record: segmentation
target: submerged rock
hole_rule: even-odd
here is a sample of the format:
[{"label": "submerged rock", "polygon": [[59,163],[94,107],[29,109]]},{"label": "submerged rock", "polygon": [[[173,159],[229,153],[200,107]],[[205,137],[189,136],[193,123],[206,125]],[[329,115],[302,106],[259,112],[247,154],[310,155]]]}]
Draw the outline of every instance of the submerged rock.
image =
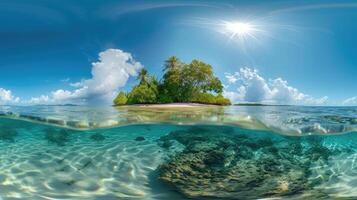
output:
[{"label": "submerged rock", "polygon": [[318,160],[321,162],[327,162],[329,157],[333,152],[315,139],[312,142],[307,140],[307,144],[312,143],[312,145],[301,146],[302,141],[297,141],[294,139],[278,137],[273,138],[256,136],[256,138],[247,134],[237,133],[232,129],[225,127],[194,127],[184,130],[174,131],[167,135],[160,138],[159,144],[165,143],[175,140],[185,146],[183,151],[173,156],[165,163],[159,166],[159,179],[173,186],[180,192],[189,198],[236,199],[254,199],[297,194],[303,191],[311,190],[319,181],[309,179],[311,162]]},{"label": "submerged rock", "polygon": [[173,144],[172,141],[168,140],[160,141],[159,139],[158,145],[163,148],[166,149],[170,149]]},{"label": "submerged rock", "polygon": [[15,137],[18,135],[18,132],[14,129],[11,127],[1,126],[0,129],[0,140],[14,142]]},{"label": "submerged rock", "polygon": [[48,128],[46,129],[45,130],[45,138],[48,142],[56,144],[59,146],[64,146],[69,140],[70,142],[70,135],[71,135],[69,131],[62,129],[61,130],[53,128]]},{"label": "submerged rock", "polygon": [[99,133],[96,133],[92,135],[91,134],[90,139],[91,139],[95,141],[101,141],[105,140],[105,136]]},{"label": "submerged rock", "polygon": [[144,141],[146,139],[142,136],[139,136],[135,138],[135,141]]}]

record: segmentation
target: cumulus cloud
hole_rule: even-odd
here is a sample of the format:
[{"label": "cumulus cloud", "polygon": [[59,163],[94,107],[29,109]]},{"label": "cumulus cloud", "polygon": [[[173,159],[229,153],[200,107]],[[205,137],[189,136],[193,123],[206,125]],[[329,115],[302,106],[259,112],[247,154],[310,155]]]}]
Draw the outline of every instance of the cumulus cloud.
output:
[{"label": "cumulus cloud", "polygon": [[225,73],[226,80],[227,79],[230,84],[233,84],[238,81],[238,79],[239,73],[237,72],[233,73],[235,74]]},{"label": "cumulus cloud", "polygon": [[10,104],[17,103],[21,100],[19,99],[21,98],[13,96],[11,90],[7,90],[3,88],[0,88],[0,104]]},{"label": "cumulus cloud", "polygon": [[49,96],[45,95],[41,95],[40,97],[32,97],[28,102],[24,102],[24,103],[35,104],[45,104],[49,103],[50,99]]},{"label": "cumulus cloud", "polygon": [[256,69],[246,68],[241,68],[239,71],[232,74],[230,73],[226,73],[225,76],[231,85],[238,85],[235,91],[229,91],[226,89],[223,94],[233,102],[256,102],[276,104],[325,104],[329,98],[325,96],[321,98],[314,98],[301,92],[297,89],[289,85],[287,81],[281,78],[277,78],[272,80],[267,80],[260,75]]},{"label": "cumulus cloud", "polygon": [[343,105],[357,105],[357,96],[353,96],[355,97],[347,98],[347,99],[343,101]]},{"label": "cumulus cloud", "polygon": [[139,70],[143,67],[140,62],[135,61],[130,53],[117,49],[109,49],[100,53],[99,54],[99,61],[92,63],[92,71],[91,69],[92,78],[88,79],[84,79],[79,82],[69,84],[75,89],[71,90],[67,90],[59,89],[53,92],[48,96],[44,95],[40,97],[36,97],[31,99],[30,103],[38,104],[55,103],[61,104],[66,103],[78,103],[82,104],[99,103],[111,103],[119,88],[124,87],[130,76],[137,76]]}]

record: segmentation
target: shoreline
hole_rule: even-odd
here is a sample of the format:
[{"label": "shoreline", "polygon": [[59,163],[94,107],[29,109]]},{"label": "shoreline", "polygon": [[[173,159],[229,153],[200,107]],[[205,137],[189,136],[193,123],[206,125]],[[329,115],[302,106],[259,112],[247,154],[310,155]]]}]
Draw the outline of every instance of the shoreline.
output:
[{"label": "shoreline", "polygon": [[113,106],[116,107],[127,107],[125,106],[132,107],[151,108],[185,108],[202,107],[210,107],[221,106],[219,105],[208,104],[192,103],[170,103],[166,104],[137,104],[129,105]]}]

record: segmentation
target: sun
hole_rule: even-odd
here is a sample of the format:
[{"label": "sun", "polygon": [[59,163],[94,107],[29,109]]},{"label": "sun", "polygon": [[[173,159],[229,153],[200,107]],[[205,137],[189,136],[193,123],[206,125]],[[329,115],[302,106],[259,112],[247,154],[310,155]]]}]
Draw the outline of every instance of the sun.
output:
[{"label": "sun", "polygon": [[239,35],[243,35],[251,33],[253,31],[253,27],[249,24],[248,23],[236,22],[226,22],[225,25],[226,30],[232,33],[232,34]]},{"label": "sun", "polygon": [[260,31],[257,26],[258,25],[251,24],[253,23],[234,21],[223,21],[221,24],[221,32],[222,32],[230,37],[230,39],[237,39],[242,42],[244,42],[250,38],[251,39],[257,39],[256,36],[257,32],[259,32]]},{"label": "sun", "polygon": [[260,44],[263,40],[265,36],[271,36],[268,31],[271,26],[267,26],[263,21],[257,19],[253,20],[245,20],[243,19],[235,20],[211,19],[200,18],[190,22],[191,25],[195,25],[201,28],[206,28],[212,30],[221,34],[228,38],[228,43],[237,43],[243,49],[256,43]]}]

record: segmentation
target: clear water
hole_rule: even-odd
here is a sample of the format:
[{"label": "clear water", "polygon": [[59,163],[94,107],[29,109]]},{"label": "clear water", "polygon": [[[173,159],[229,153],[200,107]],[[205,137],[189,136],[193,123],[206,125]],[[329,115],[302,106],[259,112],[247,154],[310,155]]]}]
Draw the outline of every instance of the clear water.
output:
[{"label": "clear water", "polygon": [[154,109],[134,107],[108,108],[94,108],[75,106],[50,106],[18,107],[0,106],[0,199],[164,199],[357,199],[357,107],[296,107],[292,106],[268,107],[209,107],[170,109]]},{"label": "clear water", "polygon": [[147,108],[131,106],[115,107],[97,107],[75,106],[0,106],[0,117],[19,119],[35,122],[44,123],[64,127],[79,129],[103,128],[114,127],[132,124],[158,124],[162,123],[181,124],[207,124],[232,125],[250,129],[268,130],[280,133],[286,135],[329,134],[336,134],[348,132],[357,131],[357,107],[318,107],[296,106],[230,106],[226,107],[210,106],[206,106],[183,108]]}]

